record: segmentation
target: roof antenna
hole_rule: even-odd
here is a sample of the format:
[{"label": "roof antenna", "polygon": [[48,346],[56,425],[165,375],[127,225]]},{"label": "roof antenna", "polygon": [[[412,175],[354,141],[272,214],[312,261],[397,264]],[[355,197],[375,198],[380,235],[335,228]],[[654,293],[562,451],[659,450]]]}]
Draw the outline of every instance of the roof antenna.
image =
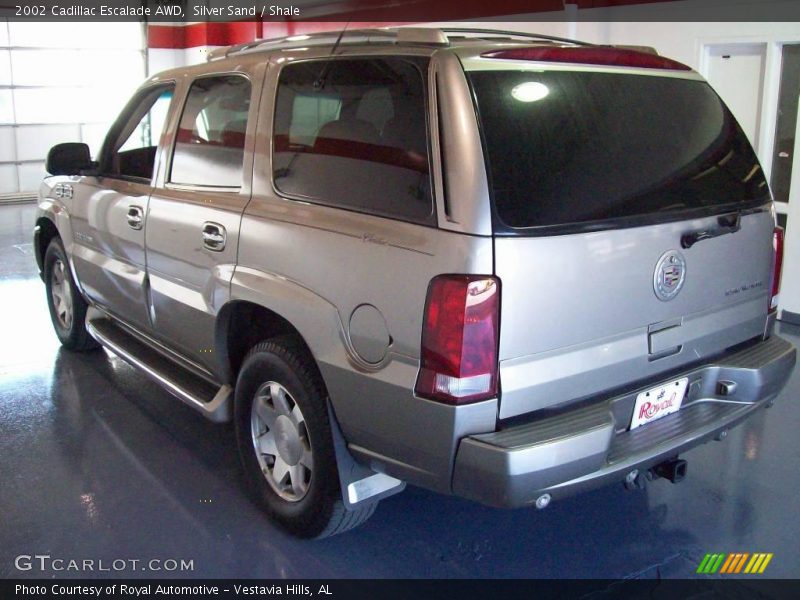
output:
[{"label": "roof antenna", "polygon": [[347,29],[351,22],[349,19],[341,31],[331,51],[327,61],[324,64],[318,76],[314,82],[313,85],[314,90],[319,91],[323,89],[325,85],[327,76],[331,65],[331,60],[341,41]]}]

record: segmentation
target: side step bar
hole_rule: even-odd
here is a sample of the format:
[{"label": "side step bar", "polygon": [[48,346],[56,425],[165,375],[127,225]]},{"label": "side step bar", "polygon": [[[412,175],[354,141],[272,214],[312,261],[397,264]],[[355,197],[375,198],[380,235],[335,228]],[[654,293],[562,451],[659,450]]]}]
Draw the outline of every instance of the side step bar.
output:
[{"label": "side step bar", "polygon": [[86,324],[87,330],[94,339],[126,361],[137,367],[172,394],[213,422],[226,422],[231,420],[233,389],[228,383],[216,389],[209,383],[192,374],[133,336],[106,317],[88,318]]}]

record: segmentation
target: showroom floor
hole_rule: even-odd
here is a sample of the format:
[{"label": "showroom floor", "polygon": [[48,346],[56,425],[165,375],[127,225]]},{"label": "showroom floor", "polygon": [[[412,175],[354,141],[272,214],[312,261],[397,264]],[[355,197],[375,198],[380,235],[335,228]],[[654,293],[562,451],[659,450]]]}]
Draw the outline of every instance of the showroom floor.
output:
[{"label": "showroom floor", "polygon": [[[678,486],[659,480],[643,491],[627,492],[619,485],[556,503],[545,510],[502,511],[413,488],[383,502],[367,525],[344,535],[317,542],[295,541],[272,526],[246,496],[230,427],[210,424],[124,363],[103,351],[79,355],[60,350],[52,331],[30,244],[34,205],[0,206],[0,499],[0,577],[82,576],[74,571],[19,571],[14,564],[19,555],[48,555],[53,559],[102,559],[107,569],[113,560],[192,559],[195,570],[171,575],[199,577],[370,578],[443,577],[679,577],[692,575],[705,553],[774,552],[768,571],[772,577],[800,577],[800,521],[795,516],[800,478],[800,402],[800,375],[796,372],[773,409],[762,412],[732,432],[724,442],[707,444],[688,453],[689,478]],[[800,328],[781,326],[781,334],[800,344]],[[120,575],[159,576],[167,573],[125,571]]]}]

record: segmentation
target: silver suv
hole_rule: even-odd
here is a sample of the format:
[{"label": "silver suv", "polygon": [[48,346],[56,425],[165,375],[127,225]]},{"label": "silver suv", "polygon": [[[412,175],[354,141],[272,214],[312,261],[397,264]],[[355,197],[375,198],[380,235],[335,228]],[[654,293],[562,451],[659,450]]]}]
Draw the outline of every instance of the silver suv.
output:
[{"label": "silver suv", "polygon": [[215,422],[234,421],[241,458],[254,492],[270,516],[298,536],[319,537],[344,531],[368,519],[380,499],[402,490],[406,482],[500,507],[545,506],[554,499],[614,481],[637,487],[658,476],[677,483],[687,472],[679,453],[723,433],[775,399],[795,364],[795,348],[773,333],[782,250],[768,186],[753,150],[729,110],[697,72],[653,52],[505,32],[400,28],[302,36],[219,49],[205,63],[154,75],[140,88],[111,129],[95,162],[84,144],[61,144],[51,149],[37,217],[34,243],[56,332],[66,349],[87,350],[102,345],[140,368],[184,402]]}]

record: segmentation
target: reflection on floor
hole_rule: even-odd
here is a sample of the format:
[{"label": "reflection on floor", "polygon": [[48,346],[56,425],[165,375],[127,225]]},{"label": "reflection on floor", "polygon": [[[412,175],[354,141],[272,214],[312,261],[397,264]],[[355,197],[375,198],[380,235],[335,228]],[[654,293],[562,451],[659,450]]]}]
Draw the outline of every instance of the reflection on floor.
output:
[{"label": "reflection on floor", "polygon": [[[52,330],[31,249],[32,205],[0,206],[0,503],[0,577],[53,576],[109,576],[108,572],[20,571],[14,561],[18,555],[50,554],[51,558],[104,560],[107,566],[116,559],[192,561],[193,571],[170,571],[169,576],[292,577],[669,577],[692,576],[706,552],[771,552],[770,576],[800,578],[800,521],[792,517],[800,487],[800,405],[797,400],[800,378],[797,372],[773,409],[758,414],[719,443],[707,444],[688,453],[689,475],[679,486],[658,480],[645,491],[627,492],[619,485],[558,502],[543,510],[502,511],[413,488],[382,503],[374,517],[362,529],[317,543],[294,540],[273,527],[248,498],[238,464],[231,427],[211,425],[117,358],[102,351],[79,355],[60,350]],[[162,576],[129,564],[117,563],[125,576]],[[782,326],[781,333],[798,344],[800,328]]]}]

